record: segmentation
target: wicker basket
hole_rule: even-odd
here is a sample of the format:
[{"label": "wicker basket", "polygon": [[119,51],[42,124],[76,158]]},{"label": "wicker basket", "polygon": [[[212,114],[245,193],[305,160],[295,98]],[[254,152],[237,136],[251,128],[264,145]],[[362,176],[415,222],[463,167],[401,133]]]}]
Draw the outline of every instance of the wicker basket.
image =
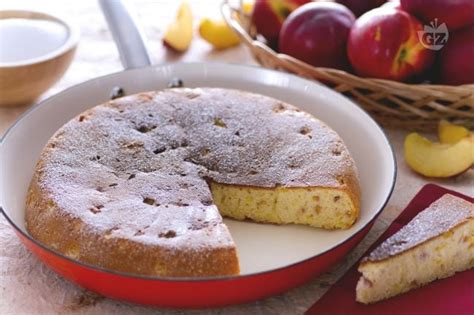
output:
[{"label": "wicker basket", "polygon": [[227,23],[239,36],[259,63],[266,67],[289,72],[311,79],[319,81],[339,92],[355,100],[380,123],[387,127],[401,127],[413,130],[434,130],[440,119],[445,119],[455,123],[464,125],[469,128],[474,128],[474,84],[455,86],[423,84],[408,84],[389,80],[362,78],[344,71],[327,68],[314,67],[285,54],[279,54],[257,39],[257,34],[249,15],[244,13],[238,3],[234,5],[227,0],[221,6],[223,16]]}]

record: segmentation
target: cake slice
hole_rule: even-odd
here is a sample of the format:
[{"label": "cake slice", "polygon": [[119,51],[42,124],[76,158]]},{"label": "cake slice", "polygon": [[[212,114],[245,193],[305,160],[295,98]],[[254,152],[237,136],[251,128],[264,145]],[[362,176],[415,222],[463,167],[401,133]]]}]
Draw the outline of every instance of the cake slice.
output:
[{"label": "cake slice", "polygon": [[448,277],[456,273],[474,267],[474,204],[452,195],[446,194],[417,215],[414,219],[380,245],[366,257],[362,260],[358,269],[362,274],[357,284],[356,293],[356,301],[366,304],[376,302],[402,293],[429,283],[435,280]]}]

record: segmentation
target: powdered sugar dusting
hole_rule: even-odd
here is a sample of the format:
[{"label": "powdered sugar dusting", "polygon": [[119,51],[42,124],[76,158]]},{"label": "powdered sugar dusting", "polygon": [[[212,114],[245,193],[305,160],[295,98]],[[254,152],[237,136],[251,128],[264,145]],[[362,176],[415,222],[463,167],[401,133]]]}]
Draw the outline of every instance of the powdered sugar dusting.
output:
[{"label": "powdered sugar dusting", "polygon": [[426,209],[421,212],[405,226],[379,246],[367,257],[362,261],[375,261],[382,260],[401,253],[432,238],[436,237],[448,231],[458,225],[469,220],[474,220],[474,204],[453,195],[447,194],[442,197],[433,203]]}]

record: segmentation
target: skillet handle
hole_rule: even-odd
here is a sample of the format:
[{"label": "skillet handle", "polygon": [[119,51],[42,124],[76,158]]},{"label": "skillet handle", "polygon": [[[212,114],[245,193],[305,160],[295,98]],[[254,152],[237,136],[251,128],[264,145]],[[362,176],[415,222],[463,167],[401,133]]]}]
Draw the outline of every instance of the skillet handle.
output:
[{"label": "skillet handle", "polygon": [[142,31],[135,22],[135,16],[127,5],[124,0],[99,0],[99,3],[104,16],[110,29],[120,55],[121,62],[125,69],[128,69],[144,67],[151,65],[151,61],[146,48]]}]

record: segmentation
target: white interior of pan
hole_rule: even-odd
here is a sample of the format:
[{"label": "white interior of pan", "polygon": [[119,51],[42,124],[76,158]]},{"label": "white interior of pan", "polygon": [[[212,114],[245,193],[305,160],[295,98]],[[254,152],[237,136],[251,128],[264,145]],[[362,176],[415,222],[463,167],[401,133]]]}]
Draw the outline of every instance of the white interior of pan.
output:
[{"label": "white interior of pan", "polygon": [[205,86],[234,88],[264,94],[293,104],[314,115],[336,130],[346,143],[359,169],[362,192],[361,216],[354,226],[347,230],[330,231],[294,225],[280,226],[225,220],[237,244],[240,258],[242,274],[246,274],[279,268],[309,258],[332,248],[349,238],[369,222],[381,208],[389,195],[394,181],[394,162],[390,146],[381,130],[377,126],[361,109],[349,100],[327,88],[295,76],[260,68],[228,64],[194,63],[192,64],[171,64],[135,70],[114,74],[78,85],[43,102],[40,106],[36,106],[14,125],[4,138],[0,148],[0,204],[8,215],[20,228],[24,230],[24,206],[27,189],[35,164],[44,145],[53,133],[67,121],[81,112],[108,99],[109,93],[114,86],[122,86],[127,94],[165,88],[172,77],[180,77],[187,87]]}]

